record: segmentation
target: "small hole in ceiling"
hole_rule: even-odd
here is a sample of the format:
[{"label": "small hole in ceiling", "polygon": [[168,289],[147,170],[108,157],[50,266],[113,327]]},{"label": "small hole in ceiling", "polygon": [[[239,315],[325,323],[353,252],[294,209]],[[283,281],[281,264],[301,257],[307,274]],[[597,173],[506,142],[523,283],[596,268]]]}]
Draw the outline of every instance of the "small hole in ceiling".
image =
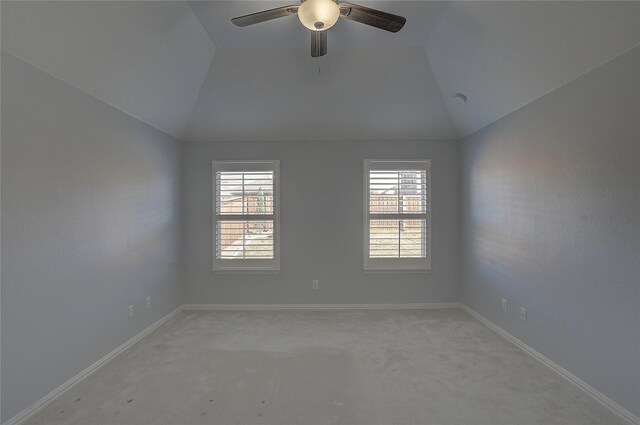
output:
[{"label": "small hole in ceiling", "polygon": [[468,99],[466,95],[462,93],[456,93],[454,97],[455,97],[458,102],[463,104],[466,103],[467,103]]}]

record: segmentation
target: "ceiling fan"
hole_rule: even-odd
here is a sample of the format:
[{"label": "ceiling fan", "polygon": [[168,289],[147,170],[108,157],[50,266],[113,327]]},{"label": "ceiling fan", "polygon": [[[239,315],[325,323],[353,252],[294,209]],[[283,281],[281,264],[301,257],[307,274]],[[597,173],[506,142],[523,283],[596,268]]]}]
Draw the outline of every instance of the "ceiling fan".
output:
[{"label": "ceiling fan", "polygon": [[301,22],[311,33],[311,57],[319,57],[327,54],[327,30],[333,26],[339,18],[358,22],[394,33],[402,29],[406,21],[404,17],[384,12],[366,7],[345,2],[338,3],[334,0],[301,0],[302,4],[281,7],[233,18],[232,23],[239,27],[243,27],[291,15],[297,14]]}]

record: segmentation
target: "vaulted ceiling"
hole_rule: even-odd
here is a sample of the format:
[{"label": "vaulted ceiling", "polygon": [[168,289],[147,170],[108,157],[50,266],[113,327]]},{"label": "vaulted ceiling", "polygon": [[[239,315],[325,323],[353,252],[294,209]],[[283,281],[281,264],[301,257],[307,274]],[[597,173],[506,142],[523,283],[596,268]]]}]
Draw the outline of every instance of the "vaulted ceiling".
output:
[{"label": "vaulted ceiling", "polygon": [[[197,141],[242,140],[405,139],[454,139],[466,136],[640,44],[640,2],[499,2],[363,1],[355,2],[408,17],[406,27],[396,35],[350,21],[340,21],[328,33],[328,55],[317,59],[309,57],[309,32],[292,16],[241,29],[230,23],[232,17],[297,2],[293,1],[139,1],[36,1],[1,2],[2,49],[79,89],[179,139]],[[458,91],[468,96],[468,103],[458,103],[454,96]]]}]

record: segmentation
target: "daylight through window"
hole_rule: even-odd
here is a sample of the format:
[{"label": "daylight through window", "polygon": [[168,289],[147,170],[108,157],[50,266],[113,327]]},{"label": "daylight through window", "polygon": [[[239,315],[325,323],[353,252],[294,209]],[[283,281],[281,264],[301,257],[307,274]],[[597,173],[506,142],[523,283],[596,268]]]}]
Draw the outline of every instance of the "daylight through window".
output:
[{"label": "daylight through window", "polygon": [[215,248],[214,266],[221,268],[277,268],[277,237],[276,184],[277,164],[271,161],[254,163],[220,162],[214,163],[215,179],[215,212],[214,216]]},{"label": "daylight through window", "polygon": [[429,174],[428,161],[365,161],[366,194],[365,211],[366,254],[365,267],[373,269],[385,268],[428,268],[430,264],[429,241],[430,223]]}]

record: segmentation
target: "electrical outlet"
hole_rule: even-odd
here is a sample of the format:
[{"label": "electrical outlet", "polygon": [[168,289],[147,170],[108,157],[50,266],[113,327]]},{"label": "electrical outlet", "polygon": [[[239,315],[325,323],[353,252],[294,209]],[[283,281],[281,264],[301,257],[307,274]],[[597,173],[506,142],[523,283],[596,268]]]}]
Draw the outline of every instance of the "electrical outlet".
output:
[{"label": "electrical outlet", "polygon": [[502,311],[507,312],[508,310],[508,303],[507,299],[503,298],[501,300]]},{"label": "electrical outlet", "polygon": [[129,318],[132,318],[134,315],[134,306],[132,305],[130,305],[128,310],[129,312]]},{"label": "electrical outlet", "polygon": [[147,296],[146,299],[146,305],[145,303],[146,310],[150,310],[151,308],[151,296]]},{"label": "electrical outlet", "polygon": [[315,290],[319,289],[319,281],[317,280],[313,280],[312,283],[312,288]]},{"label": "electrical outlet", "polygon": [[526,308],[522,307],[521,306],[520,313],[520,317],[522,322],[527,322],[527,312]]}]

